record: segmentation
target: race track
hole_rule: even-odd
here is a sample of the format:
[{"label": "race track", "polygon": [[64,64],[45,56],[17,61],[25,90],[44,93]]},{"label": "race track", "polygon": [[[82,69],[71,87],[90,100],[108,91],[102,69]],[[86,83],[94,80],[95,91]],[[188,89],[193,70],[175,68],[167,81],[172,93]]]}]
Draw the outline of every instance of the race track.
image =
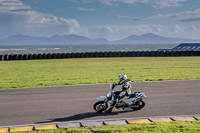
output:
[{"label": "race track", "polygon": [[[96,101],[96,97],[102,95],[106,95],[109,88],[109,84],[88,85],[70,86],[50,87],[34,88],[14,89],[0,90],[0,126],[31,124],[43,123],[52,122],[75,121],[89,120],[104,119],[123,118],[138,117],[161,116],[183,115],[187,115],[200,114],[200,80],[192,80],[188,81],[177,81],[155,82],[133,82],[133,91],[139,91],[143,92],[148,96],[143,100],[146,102],[146,106],[142,110],[136,111],[124,110],[120,110],[114,109],[113,113],[109,114],[103,113],[96,113],[93,109],[93,105]],[[119,91],[121,86],[115,89]]]}]

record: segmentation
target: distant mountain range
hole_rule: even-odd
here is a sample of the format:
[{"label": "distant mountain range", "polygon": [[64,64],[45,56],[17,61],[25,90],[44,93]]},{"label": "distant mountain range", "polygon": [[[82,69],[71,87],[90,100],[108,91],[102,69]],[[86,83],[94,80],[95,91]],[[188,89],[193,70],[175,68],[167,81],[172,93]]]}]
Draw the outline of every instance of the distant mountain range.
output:
[{"label": "distant mountain range", "polygon": [[166,43],[164,44],[169,43],[167,44],[172,43],[183,43],[200,42],[200,38],[199,40],[194,39],[190,39],[176,38],[169,38],[156,35],[152,33],[146,33],[148,34],[138,35],[140,36],[136,35],[133,35],[121,40],[116,41],[116,43],[129,44],[133,43],[136,44],[134,43],[139,44],[161,44]]},{"label": "distant mountain range", "polygon": [[87,37],[83,36],[80,36],[72,34],[70,35],[56,35],[49,37],[37,37],[25,35],[17,35],[13,36],[0,40],[0,45],[40,45],[57,44],[101,44],[108,43],[109,41],[103,38],[91,39]]},{"label": "distant mountain range", "polygon": [[109,41],[103,38],[99,38],[93,39],[83,36],[79,36],[74,34],[68,35],[56,35],[49,37],[37,37],[25,35],[17,35],[13,36],[3,39],[0,40],[0,45],[41,45],[60,44],[159,44],[182,43],[191,42],[189,43],[196,42],[200,42],[200,40],[191,39],[175,38],[168,38],[156,35],[152,33],[146,33],[148,34],[138,35],[133,35],[121,40],[113,41]]}]

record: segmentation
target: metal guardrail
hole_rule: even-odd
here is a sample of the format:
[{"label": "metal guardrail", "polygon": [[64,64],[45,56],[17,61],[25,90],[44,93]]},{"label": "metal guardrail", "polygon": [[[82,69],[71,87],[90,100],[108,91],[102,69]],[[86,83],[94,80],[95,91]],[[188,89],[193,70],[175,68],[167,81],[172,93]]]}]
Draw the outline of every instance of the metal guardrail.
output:
[{"label": "metal guardrail", "polygon": [[48,53],[30,54],[10,54],[0,55],[0,61],[20,60],[32,60],[49,59],[55,59],[74,58],[90,58],[109,57],[169,57],[188,56],[200,56],[200,51],[119,51],[113,52],[115,51],[112,51],[108,52],[91,52],[73,53]]}]

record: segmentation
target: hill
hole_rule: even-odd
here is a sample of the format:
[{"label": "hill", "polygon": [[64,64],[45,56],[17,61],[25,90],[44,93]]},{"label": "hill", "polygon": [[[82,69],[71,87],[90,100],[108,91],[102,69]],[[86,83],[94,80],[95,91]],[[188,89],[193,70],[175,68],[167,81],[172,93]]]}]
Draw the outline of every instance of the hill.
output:
[{"label": "hill", "polygon": [[162,44],[181,43],[185,43],[200,42],[200,40],[189,39],[177,38],[170,38],[159,36],[155,34],[151,33],[146,33],[148,34],[138,35],[132,35],[124,39],[115,41],[109,41],[103,38],[100,38],[92,39],[88,37],[75,35],[76,34],[66,35],[54,35],[50,37],[37,37],[25,35],[17,35],[13,36],[0,40],[0,45],[41,45],[60,44]]}]

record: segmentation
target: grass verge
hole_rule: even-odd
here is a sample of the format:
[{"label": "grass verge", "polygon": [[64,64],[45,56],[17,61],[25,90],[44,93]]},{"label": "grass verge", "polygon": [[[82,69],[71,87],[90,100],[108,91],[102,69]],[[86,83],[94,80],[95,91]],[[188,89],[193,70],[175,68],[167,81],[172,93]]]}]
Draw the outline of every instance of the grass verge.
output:
[{"label": "grass verge", "polygon": [[126,73],[129,79],[133,81],[153,81],[176,80],[200,79],[200,57],[136,57],[138,58],[132,57],[125,58],[90,58],[68,59],[46,60],[38,60],[16,61],[8,61],[0,62],[0,89],[5,88],[12,88],[35,87],[66,85],[89,84],[118,82],[118,75],[122,73]]},{"label": "grass verge", "polygon": [[159,133],[200,133],[200,121],[184,122],[177,121],[175,122],[160,122],[156,123],[140,124],[134,124],[115,126],[110,126],[92,127],[73,128],[68,128],[52,130],[41,130],[31,132],[33,133],[156,133],[154,132]]}]

